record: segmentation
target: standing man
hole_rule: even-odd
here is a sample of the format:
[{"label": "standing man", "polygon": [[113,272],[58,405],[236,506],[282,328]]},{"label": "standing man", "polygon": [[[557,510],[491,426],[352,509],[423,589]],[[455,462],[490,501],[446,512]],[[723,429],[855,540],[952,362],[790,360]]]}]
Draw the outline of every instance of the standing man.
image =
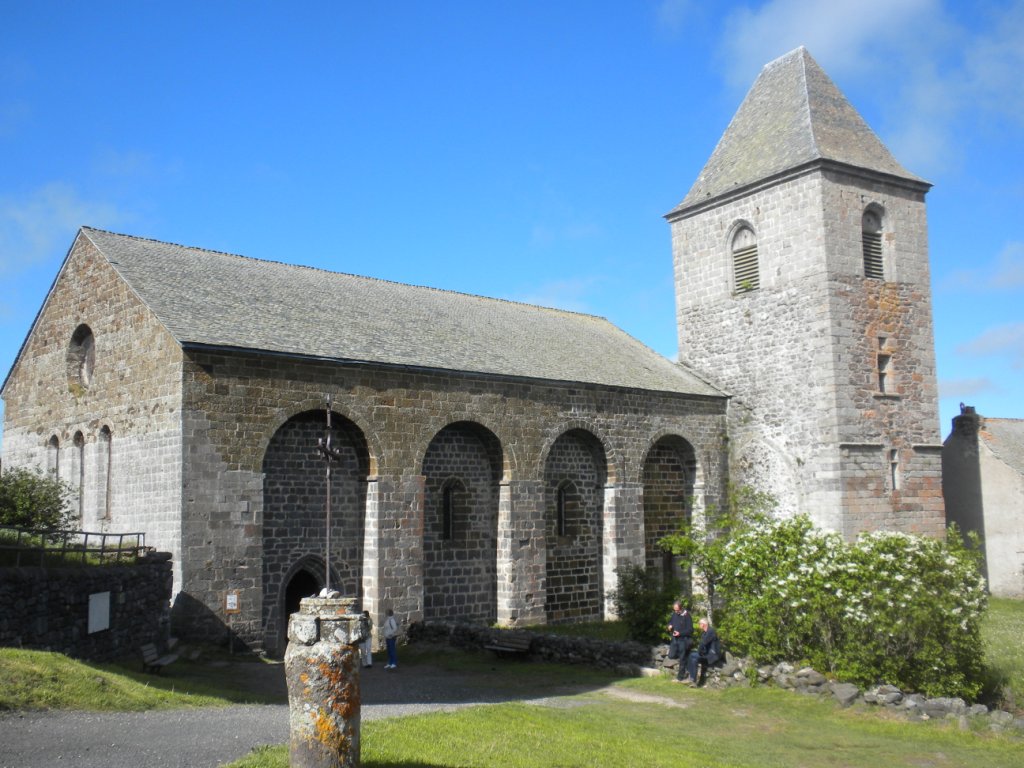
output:
[{"label": "standing man", "polygon": [[399,628],[398,623],[393,614],[393,610],[389,608],[386,613],[386,618],[383,625],[383,633],[385,638],[388,658],[388,662],[385,667],[386,671],[397,667],[397,639],[399,632]]},{"label": "standing man", "polygon": [[685,673],[685,666],[689,651],[692,646],[693,624],[688,608],[684,608],[680,602],[676,601],[673,605],[673,611],[667,628],[670,636],[668,659],[678,659],[677,680],[682,680]]}]

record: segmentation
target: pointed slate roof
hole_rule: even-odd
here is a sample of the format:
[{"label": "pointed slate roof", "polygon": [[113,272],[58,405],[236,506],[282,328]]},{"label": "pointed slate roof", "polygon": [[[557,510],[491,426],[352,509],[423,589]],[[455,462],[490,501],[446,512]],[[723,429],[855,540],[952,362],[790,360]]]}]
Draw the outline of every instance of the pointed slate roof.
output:
[{"label": "pointed slate roof", "polygon": [[603,318],[570,312],[209,251],[82,227],[80,234],[92,243],[181,345],[232,348],[339,361],[360,362],[592,384],[718,397],[723,395],[683,367],[659,355]]},{"label": "pointed slate roof", "polygon": [[829,161],[903,179],[926,187],[930,185],[901,166],[805,48],[801,47],[766,65],[746,96],[698,178],[680,205],[667,215],[671,217],[687,209],[817,161]]}]

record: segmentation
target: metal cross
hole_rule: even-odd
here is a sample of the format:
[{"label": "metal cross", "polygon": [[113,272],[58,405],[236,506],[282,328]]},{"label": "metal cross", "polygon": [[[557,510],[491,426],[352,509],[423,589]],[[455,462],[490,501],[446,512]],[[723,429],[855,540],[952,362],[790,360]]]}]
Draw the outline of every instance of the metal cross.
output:
[{"label": "metal cross", "polygon": [[329,594],[331,590],[330,579],[331,542],[331,466],[333,461],[342,459],[342,454],[331,445],[331,418],[332,404],[331,397],[328,393],[326,401],[326,428],[325,437],[318,439],[317,450],[324,458],[326,467],[326,503],[325,570],[325,594]]}]

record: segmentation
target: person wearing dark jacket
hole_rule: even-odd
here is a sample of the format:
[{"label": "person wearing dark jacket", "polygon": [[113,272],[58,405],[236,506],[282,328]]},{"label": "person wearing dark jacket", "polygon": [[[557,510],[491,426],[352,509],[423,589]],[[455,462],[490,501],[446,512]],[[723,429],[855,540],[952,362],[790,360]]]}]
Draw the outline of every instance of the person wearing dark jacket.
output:
[{"label": "person wearing dark jacket", "polygon": [[679,659],[677,680],[682,680],[685,675],[685,668],[688,655],[692,646],[693,628],[692,618],[687,608],[682,607],[681,603],[677,601],[673,605],[673,611],[667,628],[671,639],[669,644],[668,659]]},{"label": "person wearing dark jacket", "polygon": [[716,631],[707,619],[703,618],[699,622],[702,635],[697,647],[690,654],[687,660],[687,669],[689,676],[689,680],[679,680],[693,686],[697,686],[699,678],[700,666],[706,667],[716,664],[722,657],[721,645]]}]

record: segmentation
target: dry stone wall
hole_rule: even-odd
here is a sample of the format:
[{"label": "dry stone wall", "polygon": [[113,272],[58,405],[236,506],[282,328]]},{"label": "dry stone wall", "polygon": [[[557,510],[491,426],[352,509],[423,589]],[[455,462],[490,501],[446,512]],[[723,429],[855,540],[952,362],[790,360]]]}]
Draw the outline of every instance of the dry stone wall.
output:
[{"label": "dry stone wall", "polygon": [[[0,646],[53,651],[77,658],[102,661],[138,653],[140,645],[153,642],[159,646],[168,638],[169,610],[172,582],[171,564],[167,553],[152,553],[135,565],[123,565],[47,568],[38,567],[0,568]],[[90,630],[90,597],[105,607],[108,621],[106,628]]]}]

